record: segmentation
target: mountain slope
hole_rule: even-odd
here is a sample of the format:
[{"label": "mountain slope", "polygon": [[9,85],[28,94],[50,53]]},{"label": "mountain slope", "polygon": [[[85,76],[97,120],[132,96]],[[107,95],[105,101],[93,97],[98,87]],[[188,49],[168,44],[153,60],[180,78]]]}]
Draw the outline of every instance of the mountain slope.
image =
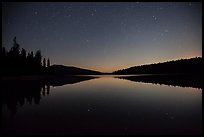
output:
[{"label": "mountain slope", "polygon": [[116,71],[113,72],[113,74],[148,74],[160,74],[185,73],[194,73],[201,74],[202,70],[202,57],[195,57],[197,58],[183,59],[173,61],[169,61],[161,63],[154,64],[150,64],[138,66],[131,67],[129,68]]},{"label": "mountain slope", "polygon": [[47,70],[49,74],[62,75],[99,75],[103,73],[100,72],[91,70],[79,68],[71,66],[57,65],[53,65],[49,67],[48,66]]}]

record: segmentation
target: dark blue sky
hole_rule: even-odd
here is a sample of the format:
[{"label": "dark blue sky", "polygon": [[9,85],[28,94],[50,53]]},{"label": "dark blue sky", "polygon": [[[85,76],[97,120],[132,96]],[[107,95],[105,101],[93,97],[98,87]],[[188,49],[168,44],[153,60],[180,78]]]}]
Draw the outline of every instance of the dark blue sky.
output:
[{"label": "dark blue sky", "polygon": [[15,35],[19,44],[28,51],[40,49],[42,51],[43,57],[50,58],[52,64],[63,64],[69,66],[74,66],[97,70],[105,72],[110,72],[119,69],[142,64],[159,62],[176,59],[193,57],[198,56],[202,56],[202,3],[176,2],[171,3],[169,2],[160,3],[156,2],[135,2],[127,3],[123,2],[117,3],[98,3],[63,3],[53,2],[55,3],[41,2],[36,3],[27,2],[19,3],[2,3],[2,45],[8,49],[12,46]]}]

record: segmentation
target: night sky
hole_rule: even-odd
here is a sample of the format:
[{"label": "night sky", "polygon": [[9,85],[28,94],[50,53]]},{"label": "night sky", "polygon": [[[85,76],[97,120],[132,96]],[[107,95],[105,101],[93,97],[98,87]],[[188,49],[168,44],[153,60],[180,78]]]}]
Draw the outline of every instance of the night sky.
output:
[{"label": "night sky", "polygon": [[179,2],[167,3],[168,2],[160,3],[142,2],[120,3],[66,3],[58,2],[50,3],[46,2],[32,3],[22,3],[2,3],[2,45],[8,50],[13,44],[13,38],[16,36],[21,48],[25,48],[28,51],[32,51],[41,50],[43,57],[50,58],[52,64],[60,64],[102,71],[103,72],[111,72],[115,70],[138,65],[161,62],[165,61],[191,57],[202,56],[202,3]]}]

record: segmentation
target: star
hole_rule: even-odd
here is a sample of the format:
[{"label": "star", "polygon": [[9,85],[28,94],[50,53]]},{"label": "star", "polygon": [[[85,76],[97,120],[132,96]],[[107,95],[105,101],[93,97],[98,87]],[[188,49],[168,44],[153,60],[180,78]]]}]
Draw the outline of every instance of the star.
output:
[{"label": "star", "polygon": [[36,15],[39,13],[36,11],[33,13]]},{"label": "star", "polygon": [[91,10],[91,16],[94,16],[95,15],[97,10],[96,9],[92,9],[94,10]]},{"label": "star", "polygon": [[171,116],[170,119],[173,120],[174,120],[174,116]]},{"label": "star", "polygon": [[67,18],[70,18],[71,16],[71,14],[66,15],[63,17]]},{"label": "star", "polygon": [[157,16],[156,18],[154,15],[152,16],[154,20],[157,20]]},{"label": "star", "polygon": [[165,29],[164,32],[167,33],[169,32],[168,29]]},{"label": "star", "polygon": [[159,7],[159,10],[163,10],[164,8],[163,7]]}]

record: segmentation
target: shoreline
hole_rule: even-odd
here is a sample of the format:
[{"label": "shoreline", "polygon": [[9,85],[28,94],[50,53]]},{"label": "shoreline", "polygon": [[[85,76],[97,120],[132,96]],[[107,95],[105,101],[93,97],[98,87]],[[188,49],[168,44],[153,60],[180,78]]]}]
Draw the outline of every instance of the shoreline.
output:
[{"label": "shoreline", "polygon": [[59,75],[51,74],[47,75],[49,74],[45,74],[39,75],[41,74],[31,75],[6,75],[8,76],[4,75],[0,77],[2,78],[0,80],[42,80],[50,78],[57,78],[74,77],[96,77],[105,76],[122,77],[149,77],[162,76],[160,77],[165,76],[189,76],[202,77],[202,74],[198,73],[163,73],[159,74],[106,74],[94,75],[86,74],[70,75]]}]

